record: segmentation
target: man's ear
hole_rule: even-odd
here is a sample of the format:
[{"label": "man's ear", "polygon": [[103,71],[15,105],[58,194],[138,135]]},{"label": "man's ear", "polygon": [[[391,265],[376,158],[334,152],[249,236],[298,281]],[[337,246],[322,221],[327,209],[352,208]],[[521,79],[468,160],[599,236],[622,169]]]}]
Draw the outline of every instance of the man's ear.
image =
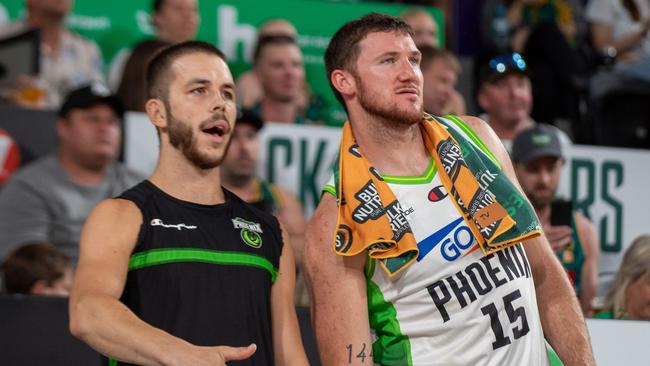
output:
[{"label": "man's ear", "polygon": [[167,112],[164,104],[162,100],[153,98],[147,100],[145,104],[145,109],[148,116],[150,120],[156,128],[165,129],[167,126]]},{"label": "man's ear", "polygon": [[347,97],[351,97],[355,95],[357,90],[356,81],[353,75],[346,71],[339,69],[335,69],[332,73],[330,77],[331,82],[335,89],[342,95]]}]

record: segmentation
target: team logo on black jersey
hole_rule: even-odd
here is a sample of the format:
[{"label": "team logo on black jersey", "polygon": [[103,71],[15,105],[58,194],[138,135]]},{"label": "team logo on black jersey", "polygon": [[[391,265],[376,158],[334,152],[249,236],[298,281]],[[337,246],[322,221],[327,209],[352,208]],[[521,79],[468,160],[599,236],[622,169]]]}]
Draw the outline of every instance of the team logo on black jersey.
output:
[{"label": "team logo on black jersey", "polygon": [[232,219],[233,225],[236,229],[241,229],[240,234],[243,241],[248,245],[254,248],[260,248],[262,245],[262,238],[260,234],[263,233],[262,229],[260,224],[245,220],[241,218],[237,217]]}]

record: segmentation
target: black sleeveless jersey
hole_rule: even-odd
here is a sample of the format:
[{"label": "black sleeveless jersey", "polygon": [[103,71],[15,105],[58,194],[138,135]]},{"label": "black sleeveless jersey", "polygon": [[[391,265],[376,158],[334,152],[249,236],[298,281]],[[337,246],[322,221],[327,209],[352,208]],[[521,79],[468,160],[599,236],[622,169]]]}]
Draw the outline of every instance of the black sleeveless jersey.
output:
[{"label": "black sleeveless jersey", "polygon": [[179,200],[165,193],[148,181],[144,181],[117,197],[134,202],[142,213],[143,221],[135,248],[130,259],[128,275],[121,301],[145,322],[196,345],[203,346],[245,346],[254,342],[258,349],[249,360],[228,362],[229,365],[270,365],[274,364],[271,322],[271,288],[277,274],[283,243],[278,222],[274,217],[251,206],[224,189],[225,203],[217,205],[202,205]]}]

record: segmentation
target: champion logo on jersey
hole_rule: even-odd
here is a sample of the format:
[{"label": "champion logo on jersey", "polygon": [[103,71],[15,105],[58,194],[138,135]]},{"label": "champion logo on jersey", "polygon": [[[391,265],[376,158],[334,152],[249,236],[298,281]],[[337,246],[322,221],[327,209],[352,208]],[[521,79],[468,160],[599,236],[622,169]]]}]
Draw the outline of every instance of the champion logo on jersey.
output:
[{"label": "champion logo on jersey", "polygon": [[155,218],[151,220],[150,225],[151,226],[160,226],[166,228],[174,228],[180,231],[180,230],[185,229],[191,230],[193,229],[197,229],[197,226],[193,225],[188,225],[184,223],[176,224],[166,224],[160,219]]},{"label": "champion logo on jersey", "polygon": [[441,257],[449,262],[455,261],[464,254],[472,247],[475,242],[474,236],[469,227],[465,224],[464,219],[460,217],[432,234],[428,237],[418,243],[419,253],[417,260],[419,262],[435,248],[439,247]]},{"label": "champion logo on jersey", "polygon": [[240,234],[241,237],[244,242],[251,247],[258,249],[262,246],[262,235],[263,231],[260,224],[256,223],[243,219],[239,217],[236,217],[231,220],[235,229],[241,229]]},{"label": "champion logo on jersey", "polygon": [[442,200],[448,196],[448,194],[442,185],[440,185],[433,188],[432,188],[428,194],[428,200],[432,202],[437,202]]}]

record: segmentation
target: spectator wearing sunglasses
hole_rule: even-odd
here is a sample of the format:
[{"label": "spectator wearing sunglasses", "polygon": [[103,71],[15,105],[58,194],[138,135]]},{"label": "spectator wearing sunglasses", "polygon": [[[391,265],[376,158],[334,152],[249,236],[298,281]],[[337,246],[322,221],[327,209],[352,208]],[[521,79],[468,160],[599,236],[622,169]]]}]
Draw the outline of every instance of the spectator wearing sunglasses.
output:
[{"label": "spectator wearing sunglasses", "polygon": [[[478,104],[485,113],[479,117],[488,122],[509,152],[513,140],[519,132],[534,126],[537,122],[530,116],[533,106],[533,102],[531,81],[528,71],[526,62],[519,53],[496,56],[481,68],[479,76],[480,82],[477,97]],[[571,143],[570,138],[563,132],[555,127],[564,146]]]}]

